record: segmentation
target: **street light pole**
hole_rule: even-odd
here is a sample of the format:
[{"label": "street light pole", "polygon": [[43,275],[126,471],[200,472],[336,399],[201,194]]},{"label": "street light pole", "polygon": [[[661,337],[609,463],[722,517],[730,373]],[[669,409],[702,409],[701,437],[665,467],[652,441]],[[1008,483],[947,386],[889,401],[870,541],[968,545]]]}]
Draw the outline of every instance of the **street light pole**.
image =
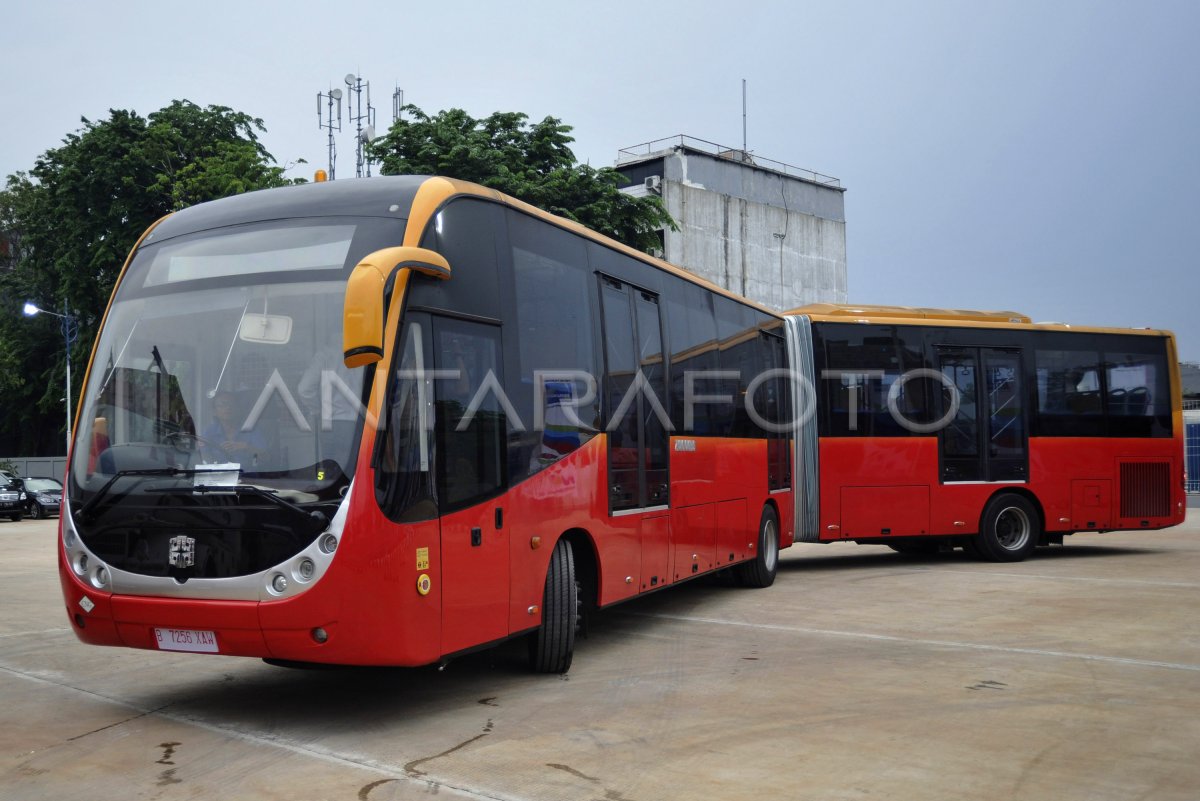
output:
[{"label": "street light pole", "polygon": [[66,452],[69,456],[72,443],[72,421],[73,411],[72,407],[71,364],[71,346],[77,337],[78,333],[78,319],[69,312],[69,307],[64,299],[62,313],[56,312],[41,308],[29,301],[24,304],[23,313],[30,317],[43,313],[59,318],[61,331],[64,337],[65,355],[66,394],[65,402],[66,410]]}]

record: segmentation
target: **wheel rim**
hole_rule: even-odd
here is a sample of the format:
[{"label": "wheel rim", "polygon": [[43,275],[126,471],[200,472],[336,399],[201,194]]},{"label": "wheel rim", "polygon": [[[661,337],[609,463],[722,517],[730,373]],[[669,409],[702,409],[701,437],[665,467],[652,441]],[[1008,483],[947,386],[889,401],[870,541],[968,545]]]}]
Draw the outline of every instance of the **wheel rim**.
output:
[{"label": "wheel rim", "polygon": [[1019,550],[1027,544],[1031,535],[1031,523],[1029,517],[1025,511],[1017,507],[1007,507],[1001,511],[997,517],[995,525],[996,540],[1000,546],[1006,550],[1012,551]]},{"label": "wheel rim", "polygon": [[778,556],[778,538],[777,534],[776,523],[774,519],[768,519],[764,526],[762,539],[763,557],[764,565],[768,572],[775,572]]}]

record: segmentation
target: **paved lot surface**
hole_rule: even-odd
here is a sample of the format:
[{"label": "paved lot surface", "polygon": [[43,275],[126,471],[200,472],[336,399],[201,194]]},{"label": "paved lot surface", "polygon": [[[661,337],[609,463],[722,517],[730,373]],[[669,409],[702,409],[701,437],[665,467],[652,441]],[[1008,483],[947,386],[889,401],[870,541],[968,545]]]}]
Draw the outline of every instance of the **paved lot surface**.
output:
[{"label": "paved lot surface", "polygon": [[1019,565],[984,565],[957,554],[918,560],[866,545],[798,546],[786,552],[774,588],[755,591],[696,583],[611,609],[596,622],[565,678],[526,674],[519,646],[496,649],[435,669],[293,671],[242,659],[85,647],[74,639],[61,606],[54,562],[55,520],[0,524],[0,799],[317,799],[359,801],[423,798],[652,800],[659,799],[1181,799],[1200,798],[1200,524],[1194,521],[1170,531],[1078,536]]}]

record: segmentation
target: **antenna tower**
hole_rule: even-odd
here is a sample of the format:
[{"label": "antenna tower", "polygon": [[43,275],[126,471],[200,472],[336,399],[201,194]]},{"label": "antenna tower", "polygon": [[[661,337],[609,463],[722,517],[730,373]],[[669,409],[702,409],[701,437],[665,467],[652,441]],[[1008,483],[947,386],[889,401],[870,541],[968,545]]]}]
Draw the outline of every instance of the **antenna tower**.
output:
[{"label": "antenna tower", "polygon": [[[370,101],[370,87],[369,82],[354,74],[347,74],[344,79],[352,96],[348,101],[348,111],[350,118],[356,125],[356,177],[371,177],[371,162],[365,151],[365,145],[376,138],[375,125],[375,110]],[[366,96],[366,108],[364,113],[363,102],[364,92]]]},{"label": "antenna tower", "polygon": [[394,90],[392,95],[393,115],[393,122],[399,121],[402,118],[403,108],[405,104],[404,95],[404,90],[397,86]]},{"label": "antenna tower", "polygon": [[[342,114],[342,90],[333,88],[324,93],[318,92],[317,103],[319,127],[328,131],[328,179],[332,181],[335,177],[336,157],[336,149],[335,132],[341,132]],[[323,104],[327,107],[327,111],[323,113]]]}]

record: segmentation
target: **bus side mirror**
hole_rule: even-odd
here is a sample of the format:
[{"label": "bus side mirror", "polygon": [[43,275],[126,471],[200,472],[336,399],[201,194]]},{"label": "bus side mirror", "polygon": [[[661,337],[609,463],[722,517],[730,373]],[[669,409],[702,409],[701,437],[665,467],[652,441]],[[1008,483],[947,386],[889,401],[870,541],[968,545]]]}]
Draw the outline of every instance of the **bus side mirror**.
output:
[{"label": "bus side mirror", "polygon": [[449,264],[440,254],[424,248],[400,246],[385,248],[371,253],[364,257],[354,269],[348,281],[345,294],[343,324],[343,356],[346,367],[354,368],[377,362],[383,357],[384,317],[384,291],[389,277],[402,268],[442,280],[450,279],[451,271]]}]

